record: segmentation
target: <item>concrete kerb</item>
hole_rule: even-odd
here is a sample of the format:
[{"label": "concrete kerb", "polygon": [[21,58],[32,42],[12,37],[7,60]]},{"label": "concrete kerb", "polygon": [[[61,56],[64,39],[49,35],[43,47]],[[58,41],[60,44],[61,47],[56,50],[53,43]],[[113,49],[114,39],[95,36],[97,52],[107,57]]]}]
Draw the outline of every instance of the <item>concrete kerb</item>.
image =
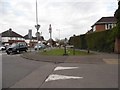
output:
[{"label": "concrete kerb", "polygon": [[25,53],[20,56],[26,59],[37,61],[47,62],[56,63],[56,64],[59,63],[74,63],[89,64],[104,64],[105,63],[102,58],[97,55],[83,56],[42,56],[40,55],[36,52],[27,52],[29,53]]},{"label": "concrete kerb", "polygon": [[[34,53],[31,52],[27,52],[29,53],[25,53],[20,56],[22,57],[29,60],[40,61],[44,62],[57,63],[55,64],[60,63],[64,63],[64,61],[60,61],[56,60],[56,61],[53,60],[48,57],[48,59],[45,58],[48,56],[40,56],[40,54],[38,58],[37,56],[36,58],[36,55],[35,57]],[[36,52],[35,55],[36,53],[37,55],[38,56],[38,55],[38,54]],[[67,57],[66,55],[65,57]],[[30,54],[32,55],[29,55]],[[52,57],[52,56],[51,55],[51,57]],[[42,58],[41,59],[41,57],[42,57]],[[64,58],[64,60],[65,60],[65,59]]]}]

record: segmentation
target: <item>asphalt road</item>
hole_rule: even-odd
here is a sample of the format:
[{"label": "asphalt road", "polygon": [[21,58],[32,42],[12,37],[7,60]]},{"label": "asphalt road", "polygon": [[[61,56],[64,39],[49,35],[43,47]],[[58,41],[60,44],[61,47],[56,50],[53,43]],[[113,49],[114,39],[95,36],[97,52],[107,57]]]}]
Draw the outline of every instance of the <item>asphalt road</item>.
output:
[{"label": "asphalt road", "polygon": [[118,86],[118,65],[116,64],[89,64],[71,63],[56,63],[58,64],[52,63],[44,62],[28,60],[21,57],[20,58],[20,54],[12,55],[8,55],[4,53],[3,52],[2,59],[2,76],[3,74],[2,81],[3,81],[2,84],[3,88],[117,88]]}]

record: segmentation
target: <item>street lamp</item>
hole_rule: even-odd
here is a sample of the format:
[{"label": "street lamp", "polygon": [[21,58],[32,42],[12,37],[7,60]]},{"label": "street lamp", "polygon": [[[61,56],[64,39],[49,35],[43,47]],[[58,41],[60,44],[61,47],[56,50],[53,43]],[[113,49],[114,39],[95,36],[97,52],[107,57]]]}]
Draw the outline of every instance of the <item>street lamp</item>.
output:
[{"label": "street lamp", "polygon": [[50,39],[50,45],[52,48],[52,28],[50,23],[49,27]]},{"label": "street lamp", "polygon": [[40,33],[38,31],[40,27],[41,26],[37,24],[38,25],[35,25],[36,30],[37,29],[36,35],[37,39],[37,52],[39,49],[38,43],[39,41]]},{"label": "street lamp", "polygon": [[36,34],[37,40],[37,52],[39,49],[38,43],[40,34],[38,31],[40,27],[40,25],[38,23],[38,14],[37,10],[38,12],[37,5],[37,0],[36,1],[36,23],[35,27],[37,30]]}]

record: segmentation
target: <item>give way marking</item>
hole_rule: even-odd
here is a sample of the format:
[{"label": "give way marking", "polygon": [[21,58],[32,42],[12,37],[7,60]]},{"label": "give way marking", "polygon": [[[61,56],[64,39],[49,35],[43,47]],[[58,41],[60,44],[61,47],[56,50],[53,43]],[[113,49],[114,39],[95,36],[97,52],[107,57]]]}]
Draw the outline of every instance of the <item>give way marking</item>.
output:
[{"label": "give way marking", "polygon": [[76,69],[80,67],[63,67],[59,66],[55,68],[54,71],[60,70],[71,69]]},{"label": "give way marking", "polygon": [[[83,77],[72,76],[60,75],[54,74],[53,74],[49,75],[49,76],[45,81],[45,82],[57,80],[61,80],[72,79],[82,79]],[[58,66],[60,67],[57,67],[53,70],[55,71],[59,70],[72,69],[76,69],[80,67],[64,67]]]}]

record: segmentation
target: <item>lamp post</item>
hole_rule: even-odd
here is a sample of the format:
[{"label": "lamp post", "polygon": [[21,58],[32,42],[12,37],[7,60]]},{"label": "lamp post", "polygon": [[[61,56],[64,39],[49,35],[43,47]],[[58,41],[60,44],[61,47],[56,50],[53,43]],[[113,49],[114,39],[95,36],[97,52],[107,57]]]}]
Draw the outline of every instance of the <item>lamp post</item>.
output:
[{"label": "lamp post", "polygon": [[[36,34],[37,39],[37,43],[38,43],[40,34],[38,31],[40,27],[40,25],[38,23],[38,13],[37,4],[37,0],[36,1],[36,23],[35,27],[37,31]],[[37,52],[39,50],[39,46],[37,44]]]},{"label": "lamp post", "polygon": [[39,41],[40,33],[38,31],[40,27],[41,26],[37,24],[36,26],[35,24],[35,26],[37,30],[36,34],[37,40],[37,52],[39,49],[38,43]]},{"label": "lamp post", "polygon": [[52,47],[52,28],[50,23],[49,27],[50,39],[50,47]]}]

